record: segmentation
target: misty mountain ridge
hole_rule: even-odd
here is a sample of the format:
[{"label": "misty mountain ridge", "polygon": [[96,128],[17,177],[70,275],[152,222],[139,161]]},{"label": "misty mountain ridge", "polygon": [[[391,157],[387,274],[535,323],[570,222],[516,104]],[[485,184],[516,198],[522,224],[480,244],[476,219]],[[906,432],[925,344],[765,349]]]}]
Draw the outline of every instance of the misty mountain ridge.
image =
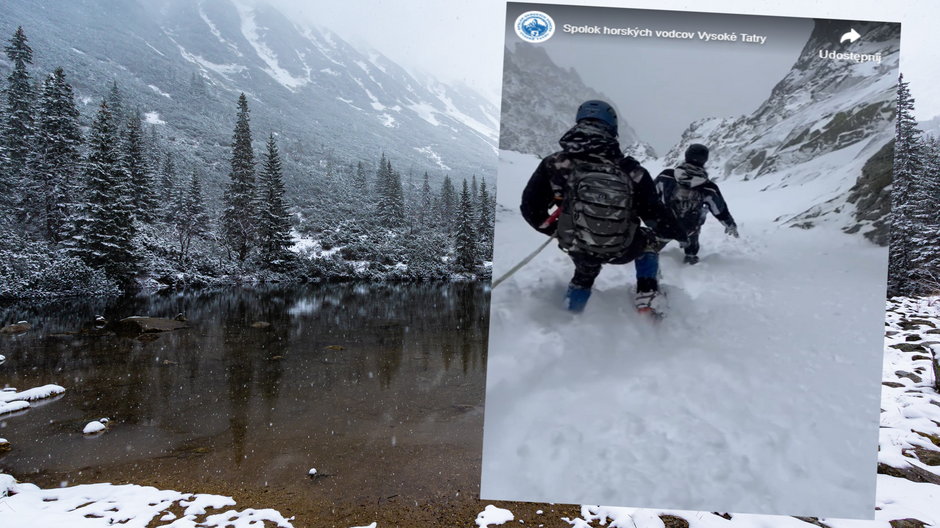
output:
[{"label": "misty mountain ridge", "polygon": [[[702,143],[710,147],[709,174],[716,180],[763,181],[765,190],[802,186],[800,193],[787,199],[793,204],[792,214],[777,219],[785,224],[806,228],[831,221],[848,232],[861,231],[878,243],[886,243],[887,184],[884,147],[893,139],[898,63],[899,26],[895,24],[864,23],[817,20],[812,32],[795,63],[755,111],[739,116],[703,118],[690,123],[674,146],[660,160],[626,123],[621,122],[621,144],[626,152],[646,162],[651,169],[677,166],[690,143]],[[505,50],[504,79],[500,148],[543,156],[557,149],[557,138],[571,125],[578,102],[591,98],[605,99],[604,95],[588,87],[575,71],[556,66],[542,47],[519,43]],[[819,49],[881,56],[881,62],[860,62],[820,59]],[[854,43],[839,45],[839,36],[853,28],[864,36]]]},{"label": "misty mountain ridge", "polygon": [[[267,4],[248,5],[240,1],[220,0],[187,1],[175,0],[159,4],[102,0],[48,3],[34,0],[3,3],[0,32],[9,36],[22,25],[34,50],[33,79],[41,79],[59,65],[64,68],[87,122],[113,81],[120,87],[129,109],[137,108],[183,158],[202,162],[216,181],[225,173],[238,93],[248,95],[256,149],[270,131],[276,134],[283,148],[289,182],[304,188],[311,168],[323,166],[327,158],[340,162],[373,161],[384,151],[400,169],[429,172],[433,178],[455,170],[459,179],[472,173],[492,177],[495,160],[497,113],[495,106],[469,88],[416,77],[375,50],[360,51],[329,30],[301,24]],[[10,63],[0,62],[0,74],[8,75]]]},{"label": "misty mountain ridge", "polygon": [[[773,89],[768,99],[752,113],[735,118],[712,118],[696,121],[684,132],[679,142],[665,157],[666,166],[677,164],[690,143],[703,143],[711,147],[710,173],[718,180],[766,181],[766,190],[800,186],[805,189],[802,200],[794,202],[795,214],[777,219],[788,225],[807,228],[824,223],[833,223],[847,232],[861,232],[877,243],[886,245],[890,174],[890,165],[881,161],[886,155],[883,149],[894,139],[900,31],[898,24],[817,20],[810,36],[793,67]],[[881,56],[881,61],[860,62],[820,59],[819,49]],[[852,28],[864,36],[853,44],[839,45],[839,37]]]},{"label": "misty mountain ridge", "polygon": [[[503,88],[501,112],[500,148],[545,156],[559,150],[558,139],[572,126],[579,105],[586,100],[597,99],[608,101],[613,99],[587,86],[575,70],[557,65],[541,46],[516,41],[507,47],[504,54]],[[651,146],[641,140],[627,121],[620,117],[618,125],[619,139],[624,152],[634,156],[642,161],[656,156]],[[533,78],[539,79],[539,83],[528,82]]]}]

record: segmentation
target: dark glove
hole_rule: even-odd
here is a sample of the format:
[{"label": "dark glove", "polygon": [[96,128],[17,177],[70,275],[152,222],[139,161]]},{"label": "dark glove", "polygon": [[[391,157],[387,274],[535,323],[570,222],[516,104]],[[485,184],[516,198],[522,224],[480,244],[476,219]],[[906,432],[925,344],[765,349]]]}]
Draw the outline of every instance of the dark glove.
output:
[{"label": "dark glove", "polygon": [[730,224],[732,225],[727,225],[725,228],[725,233],[730,236],[732,236],[739,239],[739,235],[736,224]]},{"label": "dark glove", "polygon": [[626,156],[620,160],[619,165],[620,169],[627,174],[629,174],[634,170],[640,167],[640,164],[637,160],[630,156]]}]

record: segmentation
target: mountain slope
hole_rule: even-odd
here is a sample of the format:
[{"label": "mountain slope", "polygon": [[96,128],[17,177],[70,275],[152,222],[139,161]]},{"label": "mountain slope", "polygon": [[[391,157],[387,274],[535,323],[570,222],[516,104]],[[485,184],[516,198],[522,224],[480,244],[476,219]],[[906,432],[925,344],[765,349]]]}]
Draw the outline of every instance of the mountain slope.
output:
[{"label": "mountain slope", "polygon": [[[565,69],[555,64],[542,47],[518,41],[504,51],[503,91],[501,113],[500,144],[501,149],[545,156],[559,149],[558,140],[573,124],[578,106],[586,100],[597,99],[612,101],[612,99],[585,85],[578,74],[573,69]],[[640,141],[636,133],[625,120],[621,119],[618,125],[620,142],[625,152],[643,160],[656,156],[651,147]]]},{"label": "mountain slope", "polygon": [[[791,70],[774,88],[766,101],[753,113],[735,118],[708,118],[693,122],[665,158],[665,166],[676,165],[689,143],[703,143],[713,149],[709,167],[713,176],[720,180],[761,180],[768,189],[799,185],[818,180],[828,181],[821,194],[808,196],[803,208],[780,218],[800,227],[810,227],[822,221],[836,221],[852,232],[861,230],[874,240],[883,240],[887,228],[884,221],[886,194],[883,187],[869,190],[880,200],[859,202],[865,210],[849,200],[849,189],[859,184],[862,167],[893,138],[899,53],[899,25],[818,20],[810,37]],[[880,61],[859,62],[819,58],[820,49],[880,56]],[[843,48],[834,43],[851,27],[860,32],[863,38]]]},{"label": "mountain slope", "polygon": [[[491,175],[495,161],[496,108],[470,89],[417,79],[376,51],[358,50],[328,30],[301,25],[268,5],[251,6],[230,0],[176,1],[160,4],[98,0],[48,3],[37,0],[5,2],[0,9],[0,34],[9,35],[22,24],[34,50],[33,76],[38,78],[63,65],[88,116],[114,80],[124,92],[129,107],[139,107],[175,147],[209,166],[219,179],[234,121],[234,101],[243,90],[249,98],[256,141],[276,131],[298,186],[328,157],[346,161],[371,160],[384,151],[401,167],[428,171],[435,176],[446,170]],[[6,75],[10,65],[3,61],[0,74]]]}]

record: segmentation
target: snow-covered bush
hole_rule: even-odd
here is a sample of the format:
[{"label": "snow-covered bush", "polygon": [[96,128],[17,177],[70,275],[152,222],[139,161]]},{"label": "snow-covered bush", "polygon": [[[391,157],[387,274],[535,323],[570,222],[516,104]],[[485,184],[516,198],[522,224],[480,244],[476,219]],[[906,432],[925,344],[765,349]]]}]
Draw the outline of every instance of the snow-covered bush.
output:
[{"label": "snow-covered bush", "polygon": [[90,268],[78,258],[70,255],[45,243],[23,240],[7,229],[0,232],[0,299],[34,298],[83,295],[112,295],[118,293],[117,285],[107,277],[103,271]]}]

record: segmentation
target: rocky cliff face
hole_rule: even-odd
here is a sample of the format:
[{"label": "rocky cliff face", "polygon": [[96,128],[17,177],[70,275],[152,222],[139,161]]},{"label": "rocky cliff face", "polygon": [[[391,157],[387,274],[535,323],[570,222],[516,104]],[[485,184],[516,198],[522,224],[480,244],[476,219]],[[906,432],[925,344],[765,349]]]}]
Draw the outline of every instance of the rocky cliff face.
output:
[{"label": "rocky cliff face", "polygon": [[[814,183],[803,212],[780,219],[798,227],[810,227],[822,221],[835,221],[853,232],[868,226],[884,226],[884,217],[889,209],[887,194],[870,188],[872,182],[862,183],[862,168],[875,156],[882,156],[872,164],[884,163],[882,148],[893,139],[899,57],[900,26],[896,24],[860,23],[820,20],[791,70],[773,89],[765,102],[753,113],[735,118],[710,118],[693,122],[682,136],[680,141],[665,157],[666,166],[675,164],[690,143],[704,143],[712,149],[711,172],[719,180],[763,180],[767,189]],[[820,51],[864,55],[877,60],[830,59],[820,56]],[[853,29],[863,36],[854,43],[839,44],[840,36]],[[870,189],[862,193],[872,199],[849,199],[852,187]],[[866,232],[872,240],[884,244],[883,236]],[[866,218],[861,224],[856,218]]]},{"label": "rocky cliff face", "polygon": [[[559,150],[558,141],[562,134],[573,125],[578,106],[586,100],[597,99],[613,102],[611,98],[587,86],[575,71],[563,68],[554,63],[542,47],[535,45],[519,42],[506,49],[504,57],[503,88],[501,115],[500,148],[543,156]],[[655,156],[653,149],[638,138],[636,133],[625,120],[621,119],[618,126],[621,145],[625,152],[642,160]]]}]

